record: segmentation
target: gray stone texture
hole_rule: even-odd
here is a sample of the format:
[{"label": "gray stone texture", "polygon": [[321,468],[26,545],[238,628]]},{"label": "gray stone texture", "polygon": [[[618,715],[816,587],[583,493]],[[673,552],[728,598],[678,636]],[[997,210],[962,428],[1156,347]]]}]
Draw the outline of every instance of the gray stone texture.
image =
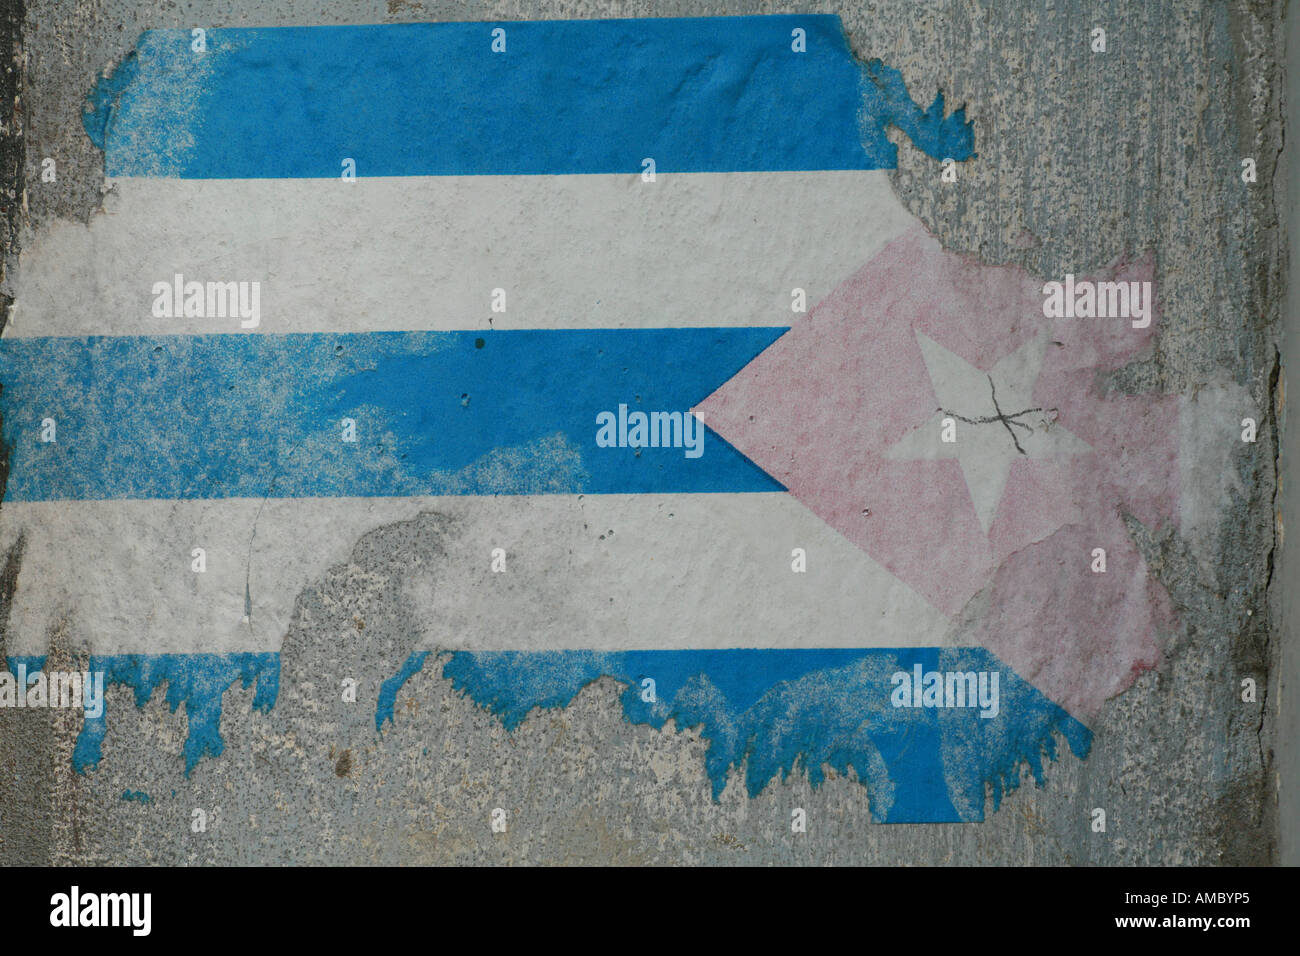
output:
[{"label": "gray stone texture", "polygon": [[[109,689],[110,727],[98,770],[74,775],[69,757],[82,717],[67,711],[0,711],[0,861],[37,863],[938,864],[1265,864],[1278,859],[1278,786],[1275,754],[1280,617],[1275,609],[1281,316],[1285,249],[1278,165],[1283,141],[1282,4],[1191,0],[803,3],[676,2],[414,3],[305,2],[29,2],[13,61],[22,83],[1,132],[26,152],[22,177],[6,170],[17,247],[56,220],[89,222],[103,194],[102,158],[81,129],[82,100],[99,73],[123,57],[144,28],[827,11],[842,16],[856,54],[900,69],[920,104],[942,89],[949,109],[965,104],[979,155],[945,188],[936,164],[900,136],[896,194],[948,247],[985,263],[1018,265],[1043,278],[1090,272],[1117,258],[1153,252],[1163,317],[1154,356],[1110,376],[1110,389],[1165,391],[1204,402],[1204,422],[1258,417],[1259,443],[1193,442],[1195,492],[1216,502],[1213,522],[1178,531],[1129,528],[1182,617],[1179,631],[1162,636],[1164,662],[1104,707],[1087,760],[1063,752],[1040,789],[1029,778],[979,825],[871,825],[864,790],[854,779],[832,778],[815,791],[798,775],[748,799],[737,776],[715,804],[703,766],[706,744],[692,728],[630,726],[611,679],[586,687],[568,709],[535,713],[513,734],[445,681],[433,656],[399,695],[394,723],[377,736],[371,708],[340,704],[338,679],[354,673],[368,699],[415,647],[408,580],[430,570],[459,527],[455,517],[432,512],[366,533],[346,560],[302,592],[283,646],[280,700],[270,715],[250,711],[254,690],[235,685],[224,695],[224,754],[183,775],[184,712],[172,714],[159,693],[138,711],[127,688]],[[71,617],[48,635],[55,659],[78,660],[94,625]],[[59,158],[58,184],[38,184],[43,156]],[[0,594],[22,567],[19,547],[4,562]],[[1094,25],[1107,29],[1108,52],[1094,55],[1087,40]],[[808,834],[790,834],[790,808],[807,808]],[[1258,680],[1259,704],[1239,700],[1241,678]],[[491,808],[509,811],[508,833],[490,832]],[[1107,809],[1107,833],[1090,832],[1089,810]],[[1241,182],[1241,158],[1257,159],[1258,182]],[[207,833],[190,832],[192,808],[207,811]],[[121,799],[125,789],[148,789],[149,805]],[[11,279],[18,253],[10,241],[4,263]]]}]

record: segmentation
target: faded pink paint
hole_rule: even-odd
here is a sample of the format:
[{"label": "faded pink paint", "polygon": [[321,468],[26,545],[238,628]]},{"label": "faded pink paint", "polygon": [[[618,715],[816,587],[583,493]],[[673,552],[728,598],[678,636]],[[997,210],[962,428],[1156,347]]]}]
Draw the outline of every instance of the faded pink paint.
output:
[{"label": "faded pink paint", "polygon": [[[781,483],[806,506],[950,617],[956,617],[975,594],[991,586],[990,602],[974,629],[982,643],[1051,698],[1078,716],[1088,716],[1159,659],[1155,633],[1170,622],[1168,599],[1145,567],[1119,516],[1125,511],[1149,526],[1174,519],[1178,497],[1177,398],[1101,394],[1097,374],[1121,366],[1148,347],[1160,319],[1157,308],[1150,328],[1139,330],[1123,319],[1048,319],[1042,315],[1042,282],[1013,267],[989,267],[946,252],[919,228],[898,238],[697,408],[703,421]],[[939,404],[915,336],[915,329],[984,371],[1043,331],[1053,332],[1033,394],[1035,404],[1059,410],[1059,423],[1093,449],[1070,458],[1014,460],[988,534],[981,526],[957,460],[889,460],[884,454],[906,434],[932,418]],[[1152,280],[1151,257],[1082,279]],[[1107,549],[1107,574],[1090,572],[1094,547]]]}]

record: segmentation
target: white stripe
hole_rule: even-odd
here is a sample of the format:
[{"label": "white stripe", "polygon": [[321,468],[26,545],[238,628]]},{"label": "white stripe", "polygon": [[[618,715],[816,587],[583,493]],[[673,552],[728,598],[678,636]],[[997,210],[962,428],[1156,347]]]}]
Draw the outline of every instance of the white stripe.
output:
[{"label": "white stripe", "polygon": [[[660,175],[652,185],[635,176],[417,177],[357,181],[119,179],[90,228],[61,222],[26,247],[18,274],[16,311],[5,336],[240,332],[236,319],[156,319],[151,314],[153,284],[182,273],[188,281],[261,281],[261,333],[488,328],[491,289],[506,288],[508,312],[492,317],[496,329],[780,325],[792,324],[791,288],[804,288],[810,308],[915,220],[896,201],[883,171],[851,172]],[[432,509],[453,518],[445,559],[410,575],[407,589],[428,646],[486,649],[909,646],[934,644],[949,622],[913,592],[786,494],[658,495],[6,503],[0,511],[0,543],[7,547],[22,530],[28,539],[8,628],[10,653],[41,653],[50,626],[67,613],[75,635],[101,653],[278,650],[299,593],[341,562],[367,531]],[[493,547],[507,550],[507,573],[489,571]],[[790,570],[794,547],[807,549],[808,573]],[[206,549],[207,572],[190,571],[193,547]],[[253,613],[244,620],[246,577]]]},{"label": "white stripe", "polygon": [[[8,626],[9,653],[44,653],[49,627],[66,614],[72,639],[100,653],[278,651],[300,591],[315,582],[327,603],[348,596],[362,627],[371,607],[393,609],[383,575],[353,565],[350,574],[326,577],[330,568],[347,563],[365,532],[430,511],[447,516],[447,532],[417,538],[413,527],[393,529],[381,552],[389,563],[427,547],[434,557],[399,571],[425,647],[480,649],[659,649],[730,647],[899,647],[933,645],[950,627],[945,617],[788,495],[779,493],[333,499],[233,499],[218,501],[112,501],[6,503],[0,511],[0,544],[7,549],[21,531],[27,540]],[[806,549],[807,573],[792,572],[791,551]],[[491,572],[492,549],[506,549],[506,572]],[[206,572],[191,571],[193,547],[206,549]],[[244,621],[246,574],[253,613]]]},{"label": "white stripe", "polygon": [[[886,171],[664,174],[648,184],[635,175],[410,177],[356,180],[246,180],[118,179],[90,226],[59,221],[23,248],[17,277],[16,306],[5,336],[240,333],[237,319],[153,317],[153,285],[182,274],[186,281],[261,282],[261,332],[487,329],[490,315],[496,329],[786,325],[792,323],[791,289],[805,289],[809,308],[871,257],[914,220],[893,196]],[[506,313],[492,315],[491,292],[506,289]]]}]

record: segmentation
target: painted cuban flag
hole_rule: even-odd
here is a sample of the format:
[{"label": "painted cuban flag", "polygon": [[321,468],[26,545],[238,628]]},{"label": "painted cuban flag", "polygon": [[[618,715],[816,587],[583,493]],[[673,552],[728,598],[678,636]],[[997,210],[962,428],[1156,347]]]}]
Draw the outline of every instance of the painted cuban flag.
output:
[{"label": "painted cuban flag", "polygon": [[[1177,498],[1176,407],[1156,398],[1103,394],[1097,376],[1148,348],[1156,327],[1044,317],[1042,279],[948,255],[892,194],[893,128],[939,163],[974,156],[974,133],[961,111],[916,106],[893,68],[855,59],[836,16],[477,23],[152,32],[90,92],[83,125],[105,157],[105,211],[88,228],[56,226],[24,252],[14,317],[0,341],[0,402],[10,467],[0,514],[0,543],[23,564],[7,613],[7,653],[36,671],[54,618],[67,615],[108,680],[187,707],[186,771],[221,754],[221,691],[258,681],[257,705],[276,721],[282,646],[297,596],[373,529],[431,512],[457,522],[430,583],[411,654],[399,668],[370,675],[375,733],[391,732],[403,679],[434,662],[455,685],[513,728],[536,708],[562,706],[602,674],[623,681],[629,721],[702,727],[714,796],[732,781],[754,794],[790,772],[856,774],[877,822],[973,821],[1065,745],[1086,757],[1089,715],[1157,660],[1155,637],[1169,612],[1123,525],[1172,519]],[[93,774],[112,708],[81,731],[73,763]],[[1149,261],[1096,278],[1150,281]]]}]

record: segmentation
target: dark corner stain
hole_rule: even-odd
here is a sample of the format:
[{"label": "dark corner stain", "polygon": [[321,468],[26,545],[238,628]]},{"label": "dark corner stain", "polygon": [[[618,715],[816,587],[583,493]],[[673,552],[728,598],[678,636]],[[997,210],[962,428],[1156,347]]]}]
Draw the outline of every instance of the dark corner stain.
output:
[{"label": "dark corner stain", "polygon": [[7,655],[6,644],[9,617],[18,576],[21,570],[22,558],[25,547],[25,533],[20,533],[17,539],[6,555],[3,569],[0,573],[0,665]]},{"label": "dark corner stain", "polygon": [[352,768],[352,757],[351,750],[347,749],[342,752],[335,763],[334,772],[336,776],[341,778],[349,776]]},{"label": "dark corner stain", "polygon": [[[3,393],[3,383],[0,381],[0,504],[4,500],[7,488],[7,482],[9,475],[9,444],[4,438]],[[12,300],[0,293],[0,334],[2,334],[4,326]],[[4,278],[0,274],[0,279]]]},{"label": "dark corner stain", "polygon": [[[22,90],[21,45],[25,8],[24,0],[0,0],[0,61],[19,65],[15,68],[0,73],[0,137],[0,283],[4,282],[18,257],[17,239],[20,211],[25,193],[23,122],[20,100]],[[0,437],[0,501],[4,498],[8,476],[8,447]],[[7,324],[13,303],[11,296],[0,293],[0,336]],[[10,588],[0,614],[7,618]],[[0,436],[3,432],[3,415],[0,411]],[[15,548],[20,560],[22,541]],[[0,634],[0,650],[4,635]],[[0,396],[4,386],[0,382]],[[0,629],[5,621],[0,618]]]},{"label": "dark corner stain", "polygon": [[[8,270],[16,260],[18,227],[24,192],[24,126],[21,103],[23,69],[18,68],[0,72],[0,146],[0,247],[0,282],[8,275]],[[21,32],[25,17],[24,0],[0,0],[0,57],[6,63],[21,64]],[[13,299],[0,293],[0,334],[7,323]]]},{"label": "dark corner stain", "polygon": [[[13,67],[0,73],[0,285],[9,279],[17,261],[20,218],[25,192],[25,125],[21,102],[23,86],[22,34],[26,11],[24,0],[0,0],[0,60]],[[30,752],[33,739],[40,750],[40,739],[14,733],[15,727],[6,710],[0,740],[0,773],[6,784],[0,787],[0,816],[25,821],[23,826],[0,832],[0,859],[7,863],[50,865],[49,777],[43,774],[29,775],[24,782],[16,772],[19,761],[39,761],[42,754]],[[20,535],[5,556],[0,578],[0,666],[7,667],[7,636],[10,612],[25,548],[25,536]],[[9,470],[8,446],[3,441],[3,414],[0,410],[0,502],[4,500]],[[13,298],[0,292],[0,336],[6,328],[13,305]]]}]

